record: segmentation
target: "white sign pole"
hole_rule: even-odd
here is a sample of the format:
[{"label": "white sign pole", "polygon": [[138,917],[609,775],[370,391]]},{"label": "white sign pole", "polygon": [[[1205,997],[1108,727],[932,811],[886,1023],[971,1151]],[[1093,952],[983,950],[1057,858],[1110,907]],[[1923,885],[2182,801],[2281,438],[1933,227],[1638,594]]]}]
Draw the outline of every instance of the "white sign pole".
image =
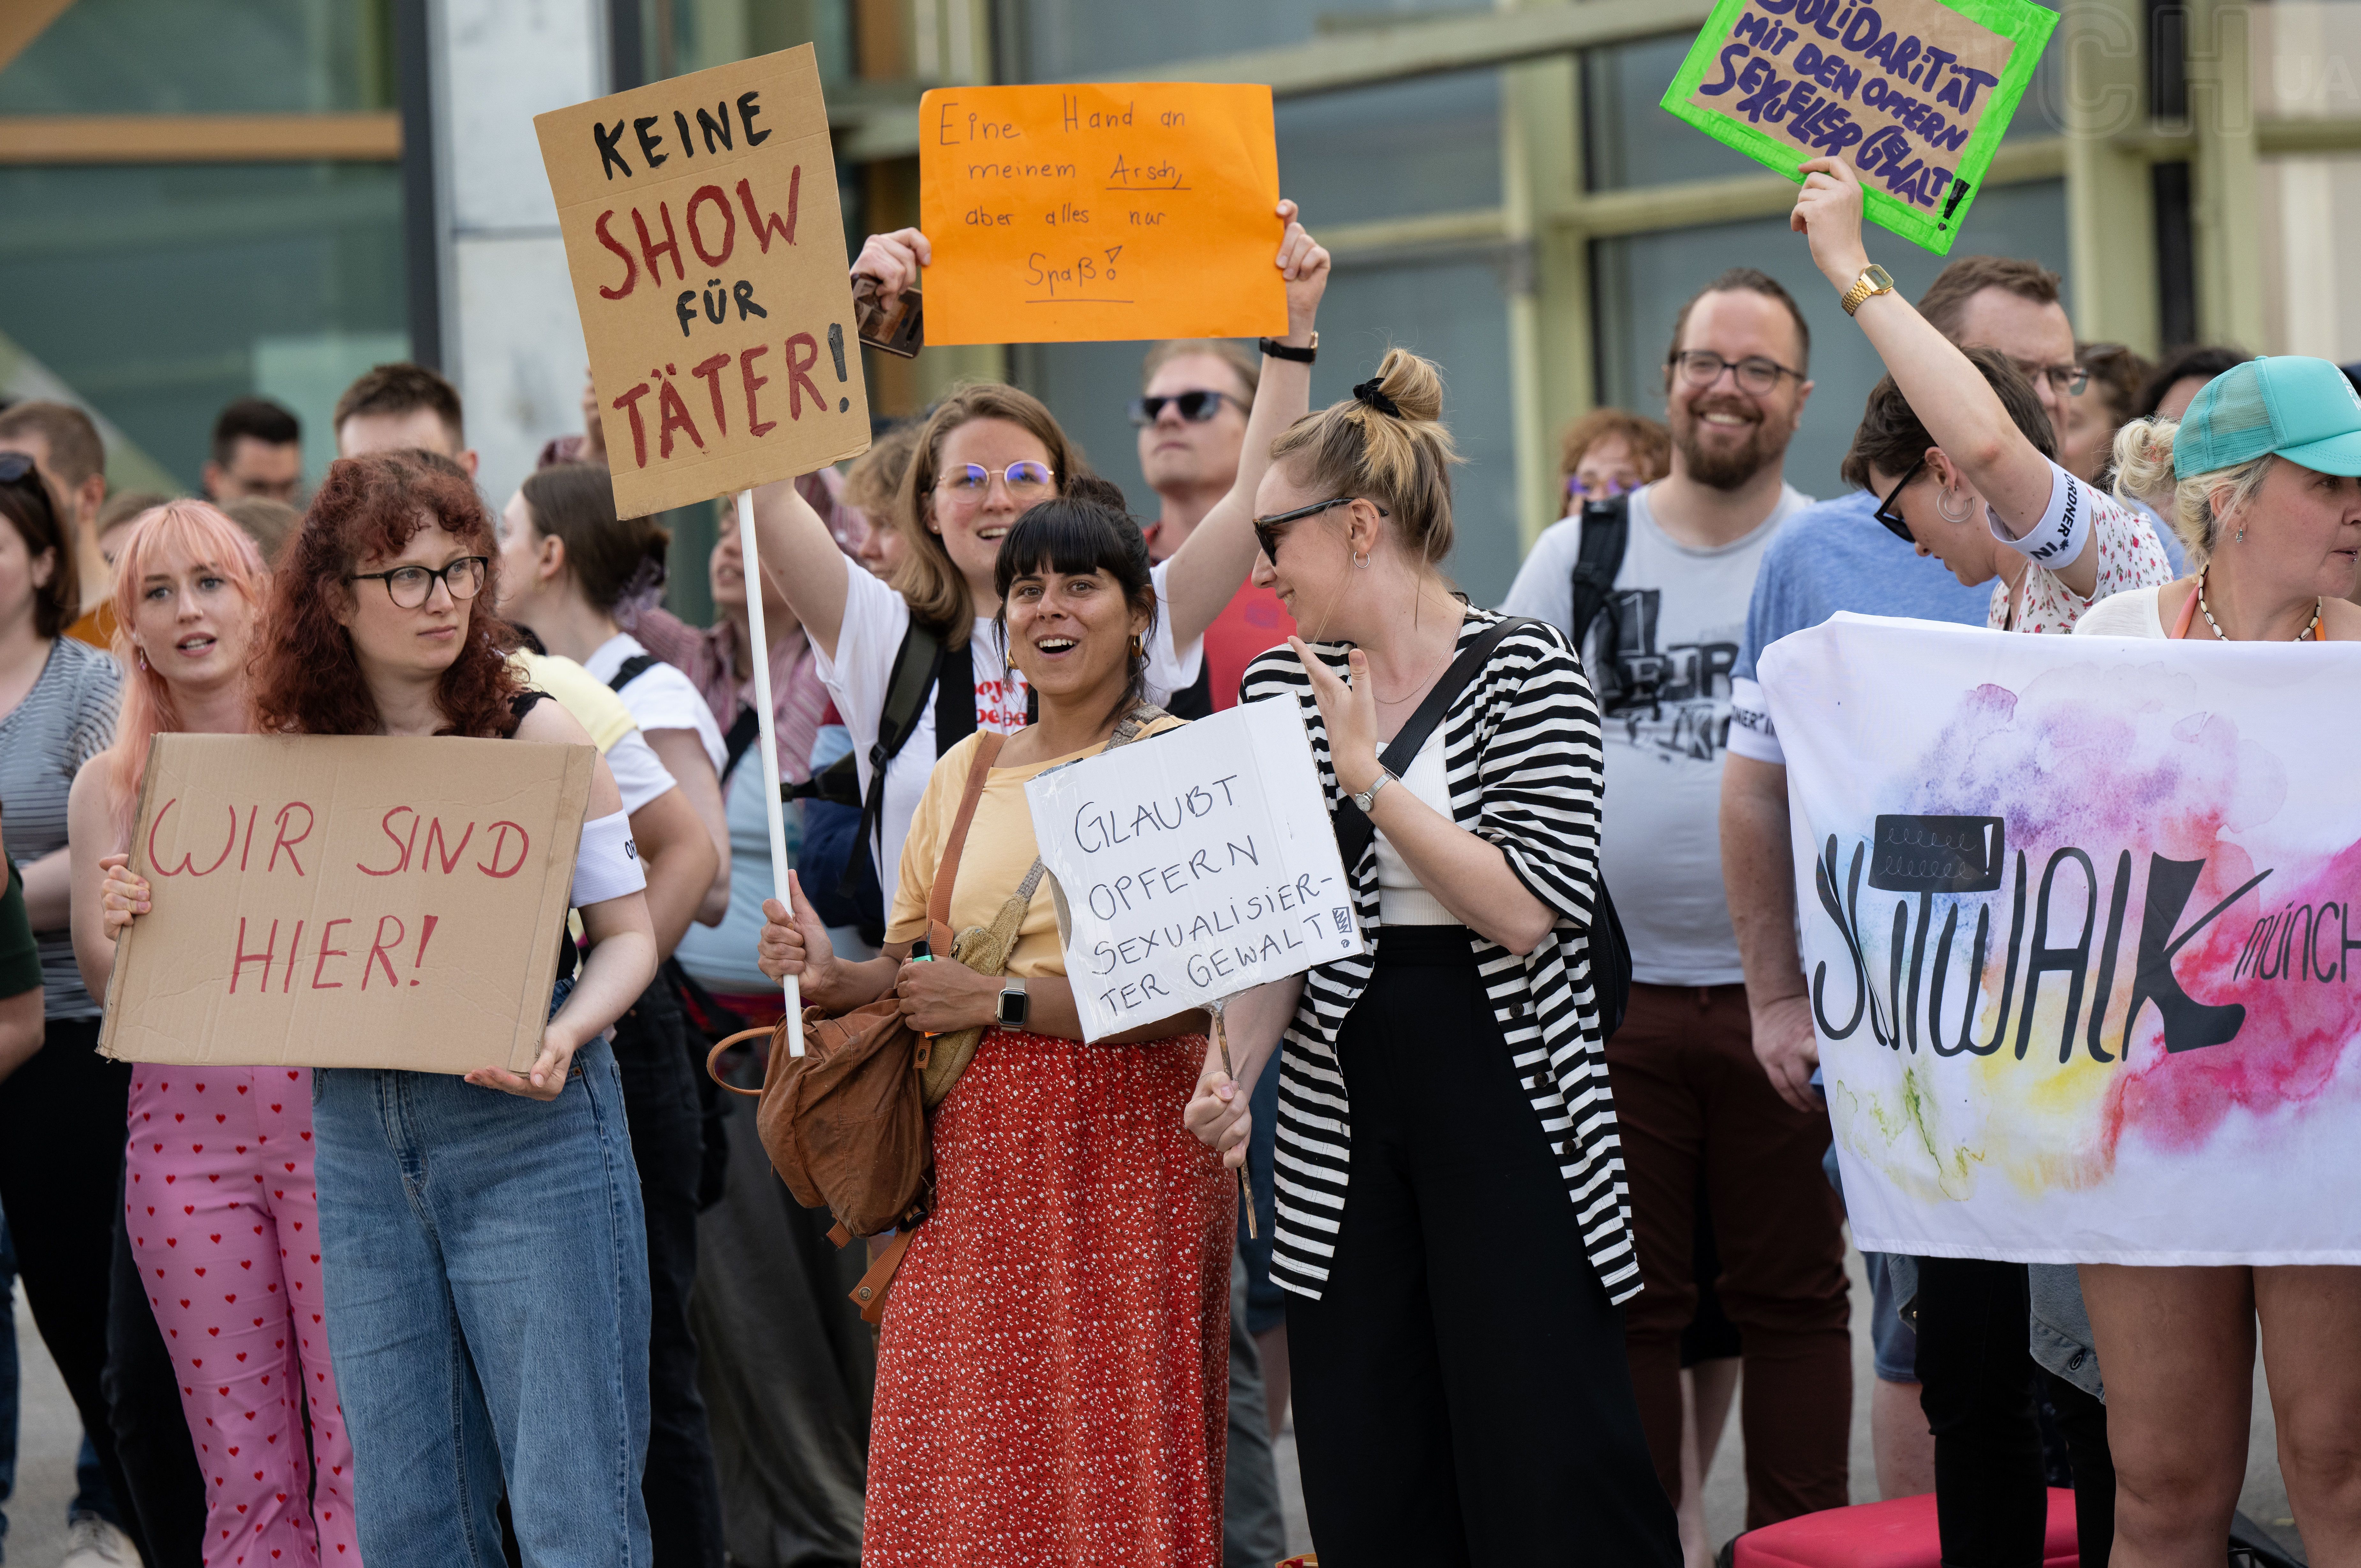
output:
[{"label": "white sign pole", "polygon": [[[749,657],[753,675],[755,709],[759,727],[758,751],[763,783],[763,796],[775,895],[782,904],[790,904],[788,861],[761,577],[751,489],[737,492],[735,505],[745,572],[746,596],[752,647]],[[805,1055],[798,978],[791,975],[783,980],[790,1057]]]}]

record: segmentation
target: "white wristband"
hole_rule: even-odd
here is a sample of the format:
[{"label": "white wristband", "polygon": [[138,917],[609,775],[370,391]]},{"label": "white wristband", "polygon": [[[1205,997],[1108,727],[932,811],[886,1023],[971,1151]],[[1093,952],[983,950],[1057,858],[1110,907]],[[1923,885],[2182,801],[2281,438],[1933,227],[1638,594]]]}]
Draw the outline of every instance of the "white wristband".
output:
[{"label": "white wristband", "polygon": [[2043,515],[2021,540],[2009,534],[1990,507],[1986,507],[1987,521],[1994,539],[2021,554],[2033,564],[2056,573],[2075,563],[2089,546],[2092,507],[2081,485],[2073,477],[2053,464],[2053,491]]}]

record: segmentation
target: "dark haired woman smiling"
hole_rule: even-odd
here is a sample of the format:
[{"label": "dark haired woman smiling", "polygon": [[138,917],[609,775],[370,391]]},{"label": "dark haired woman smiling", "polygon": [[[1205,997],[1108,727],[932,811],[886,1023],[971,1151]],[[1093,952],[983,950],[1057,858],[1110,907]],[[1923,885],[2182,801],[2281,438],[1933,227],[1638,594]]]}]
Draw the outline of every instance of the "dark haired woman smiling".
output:
[{"label": "dark haired woman smiling", "polygon": [[947,753],[934,770],[906,840],[884,957],[858,965],[834,959],[823,927],[791,880],[793,919],[773,900],[760,959],[767,974],[800,973],[807,1002],[839,1011],[895,992],[911,1025],[928,1033],[989,1028],[933,1127],[939,1199],[902,1264],[884,1321],[868,1476],[863,1563],[983,1566],[1079,1562],[1213,1567],[1221,1558],[1228,1281],[1235,1200],[1217,1158],[1188,1135],[1180,1117],[1206,1047],[1193,1012],[1085,1046],[1045,879],[1034,880],[1003,981],[949,961],[906,963],[910,943],[924,934],[948,836],[967,795],[976,798],[948,902],[952,930],[988,925],[1026,882],[1038,852],[1024,784],[1042,772],[1179,721],[1136,718],[1157,601],[1145,545],[1114,487],[1086,479],[1023,514],[999,553],[996,571],[1006,655],[1038,697],[1038,721],[1010,737],[980,732]]}]

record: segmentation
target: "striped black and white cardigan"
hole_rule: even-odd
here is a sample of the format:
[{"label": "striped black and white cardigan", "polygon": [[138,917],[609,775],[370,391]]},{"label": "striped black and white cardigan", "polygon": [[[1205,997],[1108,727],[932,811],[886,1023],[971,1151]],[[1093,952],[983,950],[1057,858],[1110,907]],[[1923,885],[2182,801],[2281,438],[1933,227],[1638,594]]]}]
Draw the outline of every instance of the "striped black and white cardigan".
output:
[{"label": "striped black and white cardigan", "polygon": [[[1554,931],[1524,959],[1471,930],[1469,936],[1494,1011],[1578,1216],[1589,1260],[1611,1299],[1621,1302],[1641,1289],[1587,936],[1596,893],[1604,759],[1594,696],[1578,662],[1556,627],[1533,622],[1507,634],[1441,723],[1453,820],[1501,849],[1513,872],[1559,916]],[[1350,1146],[1346,1080],[1335,1050],[1339,1030],[1369,981],[1374,959],[1366,954],[1312,969],[1282,1049],[1277,1128],[1277,1230],[1271,1277],[1283,1288],[1315,1299],[1322,1294],[1344,1222]],[[1341,799],[1323,725],[1308,676],[1289,647],[1257,657],[1241,682],[1242,701],[1290,698],[1300,705],[1332,814]],[[1381,927],[1375,837],[1349,872],[1356,912],[1366,934]],[[1347,675],[1347,644],[1321,644],[1313,650],[1341,679]],[[1459,636],[1462,645],[1502,617],[1471,608]]]}]

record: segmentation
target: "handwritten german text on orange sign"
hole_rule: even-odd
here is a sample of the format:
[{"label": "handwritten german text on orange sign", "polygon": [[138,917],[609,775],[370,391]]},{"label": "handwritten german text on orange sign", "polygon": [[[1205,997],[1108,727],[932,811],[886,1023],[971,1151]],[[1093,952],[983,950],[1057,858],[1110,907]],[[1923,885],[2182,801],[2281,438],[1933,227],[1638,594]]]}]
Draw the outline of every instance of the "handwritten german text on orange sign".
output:
[{"label": "handwritten german text on orange sign", "polygon": [[1284,285],[1274,261],[1282,231],[1274,213],[1279,194],[1270,91],[1267,86],[1142,83],[949,88],[928,92],[921,101],[921,223],[933,248],[924,284],[927,339],[937,344],[1106,340],[1278,334],[1287,327]]},{"label": "handwritten german text on orange sign", "polygon": [[802,473],[866,449],[869,430],[827,117],[811,46],[807,45],[541,115],[534,120],[556,204],[598,399],[619,513],[633,517]]}]

